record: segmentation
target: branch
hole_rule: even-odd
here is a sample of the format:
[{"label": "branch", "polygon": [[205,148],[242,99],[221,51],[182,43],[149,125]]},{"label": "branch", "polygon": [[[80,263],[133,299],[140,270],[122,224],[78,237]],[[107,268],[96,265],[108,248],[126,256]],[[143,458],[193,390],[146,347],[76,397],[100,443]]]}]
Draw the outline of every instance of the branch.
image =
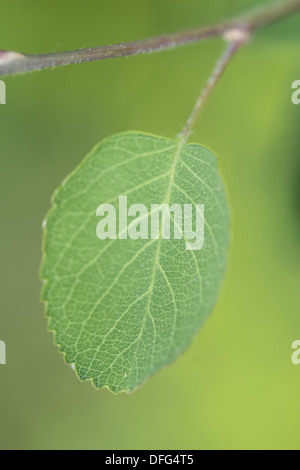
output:
[{"label": "branch", "polygon": [[251,33],[260,28],[292,14],[300,10],[300,0],[286,0],[286,1],[270,5],[266,7],[235,18],[231,20],[213,25],[179,33],[128,43],[77,50],[73,51],[40,55],[27,55],[16,52],[4,51],[0,50],[0,76],[22,73],[26,73],[31,71],[92,61],[137,55],[175,48],[185,45],[198,42],[215,37],[223,37],[228,32],[235,29],[243,30],[247,30]]}]

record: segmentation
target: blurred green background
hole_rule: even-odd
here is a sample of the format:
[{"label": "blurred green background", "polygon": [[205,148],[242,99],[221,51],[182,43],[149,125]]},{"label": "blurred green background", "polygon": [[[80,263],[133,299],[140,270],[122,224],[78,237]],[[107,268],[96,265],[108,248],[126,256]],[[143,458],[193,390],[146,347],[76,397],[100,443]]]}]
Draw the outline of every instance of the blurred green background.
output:
[{"label": "blurred green background", "polygon": [[[209,146],[218,152],[231,203],[233,236],[228,273],[216,310],[187,353],[172,366],[158,374],[132,395],[114,396],[106,391],[97,392],[88,384],[80,384],[53,344],[39,299],[41,284],[38,277],[41,254],[41,223],[50,206],[50,197],[65,177],[101,139],[114,133],[131,129],[173,137],[180,131],[223,46],[218,39],[170,52],[73,66],[5,79],[7,87],[7,106],[0,106],[0,218],[1,222],[0,267],[0,338],[7,344],[7,366],[0,366],[0,449],[300,449],[300,368],[291,364],[292,342],[300,337],[299,296],[300,288],[300,108],[291,104],[291,83],[300,78],[299,49],[300,15],[261,31],[233,62],[195,130],[192,140]],[[205,24],[269,1],[231,0],[116,0],[47,2],[12,0],[1,4],[1,48],[31,53],[45,53],[133,40]]]}]

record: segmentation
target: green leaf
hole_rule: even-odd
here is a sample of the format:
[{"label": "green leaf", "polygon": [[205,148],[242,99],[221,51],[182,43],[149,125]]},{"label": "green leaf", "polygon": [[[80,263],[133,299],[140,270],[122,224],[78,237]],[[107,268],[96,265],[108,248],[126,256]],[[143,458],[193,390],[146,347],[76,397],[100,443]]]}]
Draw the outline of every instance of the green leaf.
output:
[{"label": "green leaf", "polygon": [[[72,365],[81,380],[91,380],[97,388],[107,387],[115,393],[132,391],[153,374],[176,359],[189,345],[214,307],[225,271],[229,241],[229,214],[224,187],[218,169],[217,159],[209,149],[198,145],[186,145],[180,140],[162,138],[142,133],[130,132],[111,137],[101,142],[63,184],[54,196],[53,207],[45,223],[45,250],[41,277],[45,280],[42,299],[46,302],[50,330],[55,332],[55,341],[64,355],[66,363]],[[99,219],[96,215],[97,207],[104,203],[113,204],[119,216],[119,196],[128,196],[128,206],[138,203],[145,205],[150,213],[152,204],[192,204],[195,220],[197,204],[204,204],[205,240],[202,250],[187,250],[186,234],[182,239],[136,239],[114,239],[100,240],[95,233]]]}]

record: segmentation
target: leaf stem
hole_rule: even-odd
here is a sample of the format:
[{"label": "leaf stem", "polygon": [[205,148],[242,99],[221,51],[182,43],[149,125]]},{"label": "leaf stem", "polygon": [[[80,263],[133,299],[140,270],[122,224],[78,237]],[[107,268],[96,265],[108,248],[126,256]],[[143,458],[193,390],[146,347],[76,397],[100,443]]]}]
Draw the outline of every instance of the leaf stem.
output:
[{"label": "leaf stem", "polygon": [[31,71],[92,61],[129,56],[148,53],[169,49],[197,42],[214,37],[223,37],[229,30],[245,28],[252,32],[259,28],[274,22],[300,10],[300,0],[287,0],[279,3],[276,2],[261,9],[257,9],[245,15],[234,18],[228,21],[224,21],[211,26],[202,27],[192,30],[129,43],[105,46],[58,53],[38,55],[28,55],[15,52],[0,50],[0,76],[22,73],[26,73]]},{"label": "leaf stem", "polygon": [[217,62],[209,79],[205,87],[202,91],[196,103],[191,115],[187,121],[183,130],[179,137],[183,138],[183,140],[187,140],[188,136],[190,135],[191,131],[205,106],[231,61],[239,50],[250,38],[250,31],[246,28],[236,28],[227,32],[224,37],[227,41],[227,45],[221,57]]}]

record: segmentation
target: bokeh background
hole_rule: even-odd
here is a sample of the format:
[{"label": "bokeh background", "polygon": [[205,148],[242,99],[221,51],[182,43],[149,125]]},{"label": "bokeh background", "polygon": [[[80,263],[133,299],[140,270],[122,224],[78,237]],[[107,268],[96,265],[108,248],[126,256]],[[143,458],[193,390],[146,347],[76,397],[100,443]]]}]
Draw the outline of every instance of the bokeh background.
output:
[{"label": "bokeh background", "polygon": [[[106,391],[97,392],[88,384],[81,384],[55,348],[39,299],[41,285],[38,275],[41,256],[41,223],[49,208],[51,194],[99,140],[116,132],[134,129],[173,137],[180,131],[223,46],[219,39],[160,54],[86,64],[6,78],[8,105],[0,107],[0,337],[7,344],[7,366],[0,366],[0,449],[300,449],[300,366],[291,365],[292,342],[300,338],[299,298],[300,294],[300,107],[291,104],[291,83],[300,78],[299,49],[300,15],[262,31],[235,59],[195,129],[192,140],[209,146],[218,152],[232,207],[232,243],[228,273],[217,308],[189,350],[175,364],[158,374],[132,395],[114,396]],[[0,48],[31,53],[45,53],[133,40],[201,25],[270,1],[234,0],[139,0],[63,1],[13,0],[1,3]]]}]

